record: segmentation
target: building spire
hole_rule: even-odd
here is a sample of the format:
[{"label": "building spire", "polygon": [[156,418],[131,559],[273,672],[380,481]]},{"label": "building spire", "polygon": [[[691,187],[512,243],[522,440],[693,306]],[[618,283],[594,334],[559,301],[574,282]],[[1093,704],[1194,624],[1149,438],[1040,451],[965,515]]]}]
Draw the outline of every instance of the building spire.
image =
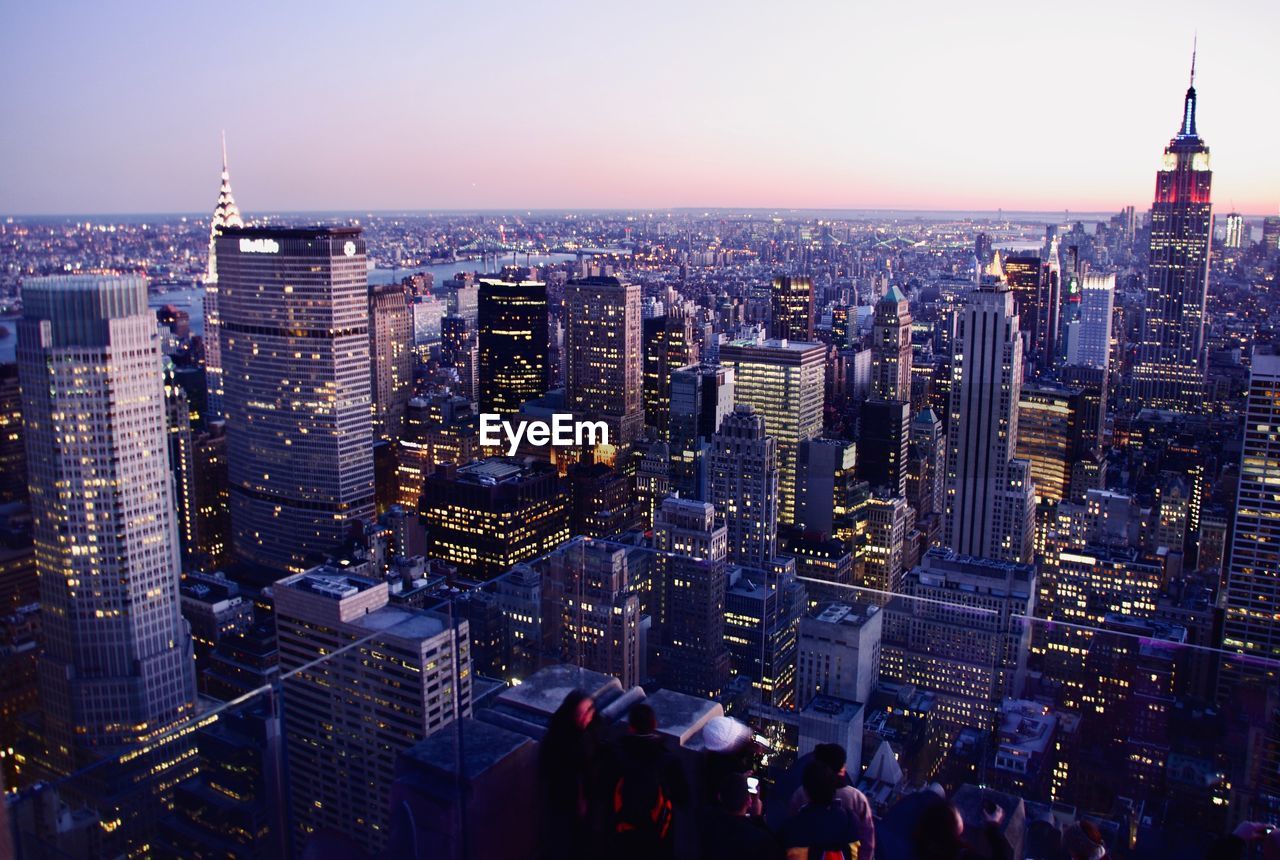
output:
[{"label": "building spire", "polygon": [[1195,124],[1196,92],[1194,85],[1196,56],[1197,52],[1198,35],[1193,37],[1193,50],[1192,54],[1189,86],[1184,99],[1184,111],[1181,128],[1179,133],[1179,137],[1196,137],[1197,133]]},{"label": "building spire", "polygon": [[230,182],[225,135],[224,130],[221,135],[222,153],[222,165],[219,194],[211,220],[209,246],[209,259],[206,276],[206,282],[216,283],[217,277],[215,250],[215,241],[225,227],[243,227],[244,222],[233,195]]}]

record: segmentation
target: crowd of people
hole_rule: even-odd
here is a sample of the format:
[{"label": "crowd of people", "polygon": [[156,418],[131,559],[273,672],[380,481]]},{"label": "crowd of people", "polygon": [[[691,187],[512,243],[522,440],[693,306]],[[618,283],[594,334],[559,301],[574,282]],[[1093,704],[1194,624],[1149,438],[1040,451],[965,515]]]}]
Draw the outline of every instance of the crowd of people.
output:
[{"label": "crowd of people", "polygon": [[[936,783],[901,799],[877,823],[866,796],[855,787],[846,769],[846,751],[837,744],[820,744],[777,779],[766,798],[759,777],[761,751],[749,727],[729,717],[714,717],[702,730],[702,751],[686,759],[659,734],[655,711],[643,701],[629,708],[626,730],[620,735],[599,716],[590,695],[574,690],[552,716],[539,753],[542,860],[808,860],[1013,860],[1014,851],[1003,830],[1005,810],[991,798],[983,801],[978,832],[966,832],[965,818]],[[1108,856],[1103,834],[1086,819],[1064,828],[1047,816],[1028,822],[1022,842],[1026,860],[1100,860]],[[1213,847],[1207,860],[1242,860],[1257,845],[1264,860],[1280,860],[1280,831],[1248,821]]]}]

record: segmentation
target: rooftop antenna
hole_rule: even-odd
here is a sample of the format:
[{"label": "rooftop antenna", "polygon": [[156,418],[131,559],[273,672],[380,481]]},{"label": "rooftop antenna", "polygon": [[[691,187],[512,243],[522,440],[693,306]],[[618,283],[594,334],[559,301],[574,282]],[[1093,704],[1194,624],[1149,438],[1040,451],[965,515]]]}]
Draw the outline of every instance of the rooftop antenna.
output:
[{"label": "rooftop antenna", "polygon": [[1195,69],[1196,58],[1198,43],[1198,32],[1193,32],[1193,49],[1191,65],[1189,86],[1194,87]]},{"label": "rooftop antenna", "polygon": [[225,129],[221,131],[222,161],[223,171],[226,172],[228,163],[225,133]]}]

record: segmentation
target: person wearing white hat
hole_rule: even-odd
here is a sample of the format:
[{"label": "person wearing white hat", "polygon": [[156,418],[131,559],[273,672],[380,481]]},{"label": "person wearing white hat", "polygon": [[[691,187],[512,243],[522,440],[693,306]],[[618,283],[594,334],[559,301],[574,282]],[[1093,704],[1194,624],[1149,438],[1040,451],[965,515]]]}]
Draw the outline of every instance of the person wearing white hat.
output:
[{"label": "person wearing white hat", "polygon": [[[702,769],[702,793],[704,806],[713,806],[716,802],[717,787],[721,785],[728,774],[734,773],[751,776],[755,765],[755,746],[751,729],[740,721],[729,717],[716,717],[707,722],[702,731],[702,739],[704,750]],[[752,815],[759,814],[759,795],[753,795]]]}]

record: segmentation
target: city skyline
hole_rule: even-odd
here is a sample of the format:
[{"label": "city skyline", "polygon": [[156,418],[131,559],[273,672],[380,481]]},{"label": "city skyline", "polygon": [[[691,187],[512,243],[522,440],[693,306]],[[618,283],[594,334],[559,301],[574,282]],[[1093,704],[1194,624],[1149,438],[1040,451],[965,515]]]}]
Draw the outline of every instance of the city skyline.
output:
[{"label": "city skyline", "polygon": [[[10,134],[0,137],[0,197],[9,215],[203,211],[225,127],[237,189],[251,211],[748,208],[1028,211],[1108,211],[1146,199],[1159,141],[1173,134],[1195,30],[1200,44],[1201,129],[1214,141],[1218,210],[1272,215],[1280,201],[1280,169],[1267,154],[1275,122],[1248,97],[1261,85],[1256,63],[1280,14],[1258,2],[1209,21],[1199,6],[1162,7],[1160,16],[1088,6],[1067,19],[1010,4],[1002,11],[936,10],[904,31],[890,11],[807,8],[794,15],[761,8],[721,17],[708,9],[662,10],[626,22],[628,39],[611,38],[612,16],[586,10],[494,10],[492,33],[451,9],[390,8],[326,29],[287,6],[252,11],[188,10],[176,16],[144,10],[19,9],[0,44],[9,78],[17,82]],[[56,30],[70,49],[58,65],[42,62],[25,32]],[[524,51],[519,74],[490,58]],[[1048,122],[1014,122],[1031,104]],[[290,111],[274,110],[287,88]],[[218,39],[192,39],[194,32],[217,32]],[[608,74],[582,73],[605,64]]]}]

